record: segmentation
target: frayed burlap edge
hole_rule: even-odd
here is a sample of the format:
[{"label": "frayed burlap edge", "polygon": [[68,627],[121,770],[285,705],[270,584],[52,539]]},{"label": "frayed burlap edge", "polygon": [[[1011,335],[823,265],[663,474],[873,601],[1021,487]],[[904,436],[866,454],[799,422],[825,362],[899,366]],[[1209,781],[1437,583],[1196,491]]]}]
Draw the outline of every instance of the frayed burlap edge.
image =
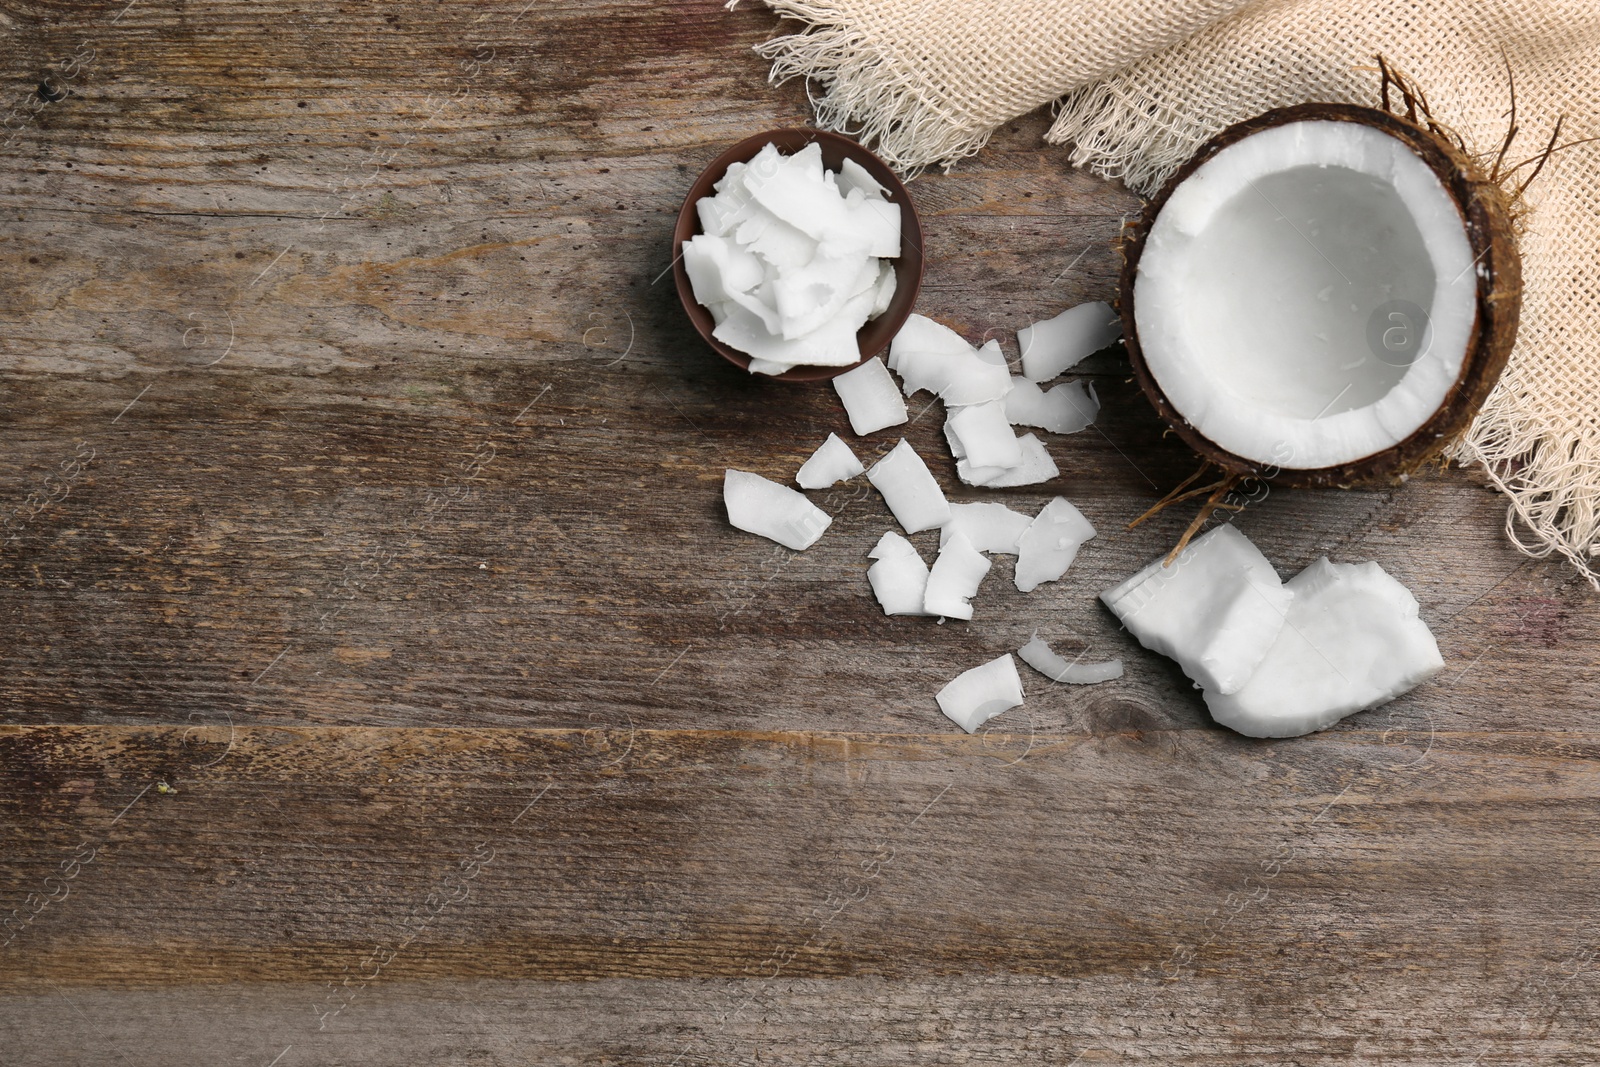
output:
[{"label": "frayed burlap edge", "polygon": [[1566,558],[1599,591],[1600,576],[1594,563],[1600,544],[1600,443],[1592,425],[1563,434],[1519,409],[1513,390],[1504,381],[1488,399],[1466,435],[1451,451],[1451,458],[1462,464],[1480,463],[1492,485],[1510,499],[1505,526],[1506,537],[1523,553],[1536,559],[1558,554]]},{"label": "frayed burlap edge", "polygon": [[[928,86],[914,74],[914,65],[901,61],[887,42],[875,39],[864,30],[848,27],[842,11],[825,0],[764,0],[777,15],[806,23],[802,32],[776,37],[756,46],[756,53],[773,62],[768,81],[777,85],[797,77],[805,79],[818,127],[847,134],[869,144],[882,159],[908,180],[933,165],[948,171],[957,161],[978,153],[997,127],[975,123],[950,104],[930,100]],[[733,10],[741,0],[727,0],[726,9]]]}]

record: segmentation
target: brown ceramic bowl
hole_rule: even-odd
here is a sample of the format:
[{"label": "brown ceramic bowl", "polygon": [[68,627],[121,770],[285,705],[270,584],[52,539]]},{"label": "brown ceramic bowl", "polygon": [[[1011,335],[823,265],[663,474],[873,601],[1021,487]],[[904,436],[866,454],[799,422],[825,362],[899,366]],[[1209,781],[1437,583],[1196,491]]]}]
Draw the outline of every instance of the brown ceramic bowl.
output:
[{"label": "brown ceramic bowl", "polygon": [[888,191],[890,202],[901,206],[901,254],[895,262],[896,290],[888,310],[865,324],[857,335],[861,359],[848,367],[798,366],[773,378],[784,381],[823,381],[832,379],[880,352],[900,329],[914,307],[922,279],[924,263],[920,225],[908,191],[888,166],[871,152],[849,137],[813,129],[778,129],[749,137],[723,152],[699,175],[683,203],[674,231],[673,246],[676,288],[688,317],[709,346],[738,367],[748,369],[752,357],[712,337],[715,323],[708,309],[696,301],[679,252],[685,242],[702,231],[695,203],[714,192],[712,187],[734,162],[749,162],[769,141],[787,156],[814,142],[820,143],[824,166],[837,172],[846,158],[854,160]]}]

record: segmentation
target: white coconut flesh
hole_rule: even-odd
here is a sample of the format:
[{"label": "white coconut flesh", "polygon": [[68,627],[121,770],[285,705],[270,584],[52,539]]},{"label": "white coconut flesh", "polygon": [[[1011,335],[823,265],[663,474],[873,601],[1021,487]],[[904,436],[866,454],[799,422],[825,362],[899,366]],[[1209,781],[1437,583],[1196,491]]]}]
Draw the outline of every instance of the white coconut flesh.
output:
[{"label": "white coconut flesh", "polygon": [[1159,559],[1101,597],[1145,646],[1175,659],[1188,676],[1203,685],[1206,703],[1215,721],[1250,737],[1290,737],[1325,729],[1349,714],[1387,702],[1435,675],[1444,666],[1436,641],[1420,615],[1416,598],[1376,563],[1334,564],[1323,557],[1283,584],[1263,554],[1229,524],[1211,531],[1186,548],[1170,567]]},{"label": "white coconut flesh", "polygon": [[1222,525],[1192,541],[1170,566],[1158,558],[1122,584],[1102,594],[1101,599],[1145,647],[1174,659],[1188,676],[1210,691],[1228,695],[1244,686],[1277,639],[1293,598],[1266,557],[1232,525]]},{"label": "white coconut flesh", "polygon": [[887,191],[860,166],[850,161],[837,173],[823,167],[820,145],[813,143],[787,157],[769,143],[748,163],[734,163],[714,186],[715,192],[695,203],[702,230],[682,245],[682,261],[696,300],[709,310],[716,325],[712,337],[751,356],[751,372],[779,375],[799,365],[845,366],[860,359],[857,331],[888,308],[897,284],[892,261],[900,256],[901,208],[887,200]]},{"label": "white coconut flesh", "polygon": [[898,387],[881,359],[875,356],[863,364],[834,378],[832,384],[845,408],[853,433],[863,435],[907,422],[907,408]]},{"label": "white coconut flesh", "polygon": [[963,406],[1003,399],[1012,387],[1004,356],[997,342],[991,341],[976,349],[953,331],[922,316],[912,315],[892,341],[888,366],[902,377],[904,394],[908,397],[920,390],[932,392],[951,406]]},{"label": "white coconut flesh", "polygon": [[[1247,461],[1289,469],[1314,469],[1350,463],[1385,450],[1410,436],[1444,404],[1464,362],[1475,322],[1477,278],[1462,212],[1429,166],[1401,141],[1375,127],[1315,119],[1271,127],[1226,146],[1174,189],[1146,235],[1134,283],[1134,319],[1145,364],[1171,405],[1206,439]],[[1424,311],[1421,323],[1407,305]]]},{"label": "white coconut flesh", "polygon": [[1074,684],[1094,684],[1119,678],[1124,674],[1121,659],[1097,662],[1081,662],[1083,654],[1070,661],[1058,654],[1035,632],[1028,643],[1018,650],[1017,655],[1032,668],[1056,682]]},{"label": "white coconut flesh", "polygon": [[940,530],[941,547],[957,532],[961,532],[978,551],[988,553],[1017,554],[1019,540],[1033,520],[1030,516],[1015,511],[997,502],[951,503],[951,518]]},{"label": "white coconut flesh", "polygon": [[991,561],[974,547],[964,534],[958,531],[942,543],[938,556],[930,569],[923,604],[925,614],[969,621],[973,616],[971,601],[991,566]]},{"label": "white coconut flesh", "polygon": [[952,453],[958,455],[957,464],[958,477],[966,484],[988,488],[1005,488],[1037,484],[1054,479],[1059,475],[1059,469],[1043,444],[1034,434],[1028,433],[1017,438],[1022,458],[1020,463],[1013,467],[985,467],[976,465],[952,447]]},{"label": "white coconut flesh", "polygon": [[1011,654],[1006,654],[979,666],[965,671],[941,689],[936,698],[943,713],[968,733],[973,733],[984,723],[998,714],[1023,703],[1024,695],[1021,680]]},{"label": "white coconut flesh", "polygon": [[754,473],[730,469],[725,472],[724,498],[730,522],[734,527],[771,539],[791,549],[804,550],[814,544],[831,523],[831,518],[799,492]]},{"label": "white coconut flesh", "polygon": [[904,439],[867,472],[868,479],[884,498],[885,502],[906,533],[915,533],[941,526],[950,520],[950,507],[940,487],[922,459]]},{"label": "white coconut flesh", "polygon": [[1020,329],[1017,334],[1024,376],[1035,383],[1047,381],[1060,375],[1090,354],[1113,343],[1121,337],[1122,328],[1117,314],[1105,302],[1090,302],[1072,307],[1053,318]]},{"label": "white coconut flesh", "polygon": [[1092,423],[1101,405],[1090,384],[1080,381],[1062,383],[1045,392],[1038,384],[1024,377],[1013,376],[1011,389],[1004,400],[1006,415],[1012,425],[1030,426],[1061,434],[1077,432]]},{"label": "white coconut flesh", "polygon": [[1013,468],[1023,461],[1021,446],[1006,413],[1006,403],[1002,399],[989,402],[949,408],[946,425],[947,439],[954,439],[953,449],[959,448],[962,456],[975,466]]},{"label": "white coconut flesh", "polygon": [[875,561],[868,569],[867,576],[875,596],[886,615],[924,615],[924,600],[929,578],[929,568],[909,541],[894,531],[886,531],[868,555]]},{"label": "white coconut flesh", "polygon": [[1081,545],[1096,535],[1092,524],[1067,499],[1057,496],[1046,505],[1019,538],[1014,583],[1019,592],[1030,592],[1041,584],[1061,578],[1074,560]]},{"label": "white coconut flesh", "polygon": [[825,441],[800,468],[796,474],[796,483],[806,489],[822,489],[863,474],[865,468],[849,446],[832,432]]},{"label": "white coconut flesh", "polygon": [[1208,692],[1205,699],[1215,721],[1252,737],[1297,736],[1326,728],[1349,714],[1385,703],[1435,675],[1444,665],[1435,639],[1421,618],[1415,597],[1376,563],[1332,564],[1324,556],[1285,584],[1293,596],[1282,631],[1245,685],[1230,695]]}]

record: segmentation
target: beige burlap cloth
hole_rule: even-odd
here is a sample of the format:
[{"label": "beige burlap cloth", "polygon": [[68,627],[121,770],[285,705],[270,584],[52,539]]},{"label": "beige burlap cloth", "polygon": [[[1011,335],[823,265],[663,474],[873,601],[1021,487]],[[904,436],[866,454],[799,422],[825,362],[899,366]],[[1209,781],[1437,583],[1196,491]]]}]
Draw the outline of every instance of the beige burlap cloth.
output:
[{"label": "beige burlap cloth", "polygon": [[[1059,103],[1049,141],[1069,146],[1070,161],[1149,195],[1213,132],[1273,107],[1311,101],[1377,104],[1379,83],[1372,59],[1378,53],[1404,70],[1428,95],[1435,117],[1462,134],[1473,151],[1492,158],[1505,136],[1514,75],[1521,133],[1508,158],[1515,162],[1537,154],[1563,115],[1562,142],[1600,135],[1600,0],[765,0],[775,11],[805,24],[758,49],[774,62],[773,78],[808,77],[819,124],[859,135],[895,167],[909,173],[969,156],[1004,122],[1047,103]],[[1521,242],[1526,290],[1519,337],[1507,371],[1465,438],[1455,446],[1454,459],[1479,465],[1510,500],[1506,528],[1511,541],[1531,556],[1564,555],[1600,589],[1600,146],[1599,142],[1575,146],[1553,156],[1525,197],[1531,210]]]}]

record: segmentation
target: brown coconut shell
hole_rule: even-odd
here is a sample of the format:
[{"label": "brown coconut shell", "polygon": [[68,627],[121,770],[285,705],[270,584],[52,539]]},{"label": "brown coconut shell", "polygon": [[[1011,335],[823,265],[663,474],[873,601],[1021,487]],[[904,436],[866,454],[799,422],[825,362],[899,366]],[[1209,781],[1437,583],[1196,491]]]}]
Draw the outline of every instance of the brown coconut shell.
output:
[{"label": "brown coconut shell", "polygon": [[[1140,387],[1162,418],[1202,457],[1233,476],[1266,480],[1281,486],[1346,486],[1398,481],[1428,461],[1466,429],[1502,373],[1516,338],[1522,295],[1521,265],[1515,237],[1510,199],[1454,142],[1420,124],[1382,110],[1353,105],[1314,103],[1273,110],[1226,129],[1205,143],[1164,185],[1122,239],[1124,258],[1118,303],[1129,358]],[[1281,469],[1240,457],[1211,442],[1175,409],[1149,370],[1140,347],[1135,320],[1135,281],[1144,244],[1155,220],[1177,186],[1224,148],[1271,127],[1309,120],[1351,122],[1378,128],[1403,142],[1434,171],[1459,208],[1478,269],[1476,315],[1462,369],[1443,405],[1416,431],[1392,447],[1345,465],[1313,469]]]}]

